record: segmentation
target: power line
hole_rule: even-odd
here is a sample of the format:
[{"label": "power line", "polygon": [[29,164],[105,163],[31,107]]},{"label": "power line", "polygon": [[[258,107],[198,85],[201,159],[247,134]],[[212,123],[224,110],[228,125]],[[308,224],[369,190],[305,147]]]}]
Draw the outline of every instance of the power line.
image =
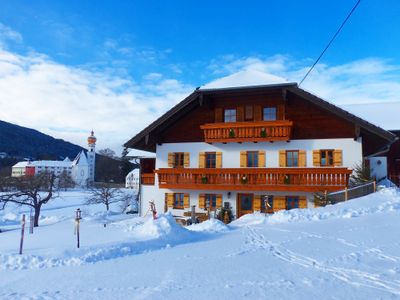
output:
[{"label": "power line", "polygon": [[357,2],[349,13],[346,18],[341,25],[334,35],[325,48],[314,63],[303,78],[300,82],[299,85],[299,87],[308,76],[327,50],[330,46],[339,33],[346,23],[361,1],[362,0],[358,0]]}]

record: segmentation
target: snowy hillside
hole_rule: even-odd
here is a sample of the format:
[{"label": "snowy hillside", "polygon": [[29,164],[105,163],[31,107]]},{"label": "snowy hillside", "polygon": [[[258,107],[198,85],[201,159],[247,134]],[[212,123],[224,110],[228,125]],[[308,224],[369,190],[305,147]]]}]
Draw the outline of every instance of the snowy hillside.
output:
[{"label": "snowy hillside", "polygon": [[[0,211],[0,229],[4,230],[0,235],[0,299],[251,299],[400,299],[400,194],[393,189],[385,189],[375,194],[326,208],[283,211],[267,217],[261,214],[247,215],[227,226],[215,219],[185,228],[176,224],[170,215],[161,215],[155,222],[150,218],[141,218],[118,214],[118,207],[113,208],[116,213],[104,214],[102,206],[85,206],[81,204],[85,196],[84,192],[66,192],[42,212],[41,226],[32,235],[26,234],[24,254],[18,256],[20,216],[9,210]],[[81,225],[81,249],[76,249],[73,216],[77,206],[83,210],[83,219]]]}]

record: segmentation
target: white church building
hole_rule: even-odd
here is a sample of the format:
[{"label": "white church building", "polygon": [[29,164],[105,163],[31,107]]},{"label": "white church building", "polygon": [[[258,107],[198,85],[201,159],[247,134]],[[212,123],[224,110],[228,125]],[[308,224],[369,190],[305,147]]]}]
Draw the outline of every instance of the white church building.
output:
[{"label": "white church building", "polygon": [[19,162],[12,167],[12,177],[33,176],[45,172],[49,172],[54,174],[57,176],[66,172],[78,186],[84,186],[91,182],[94,182],[95,168],[95,147],[97,139],[95,138],[93,130],[88,138],[88,150],[86,153],[83,149],[72,162],[68,157],[61,161],[39,160],[41,161],[27,161]]}]

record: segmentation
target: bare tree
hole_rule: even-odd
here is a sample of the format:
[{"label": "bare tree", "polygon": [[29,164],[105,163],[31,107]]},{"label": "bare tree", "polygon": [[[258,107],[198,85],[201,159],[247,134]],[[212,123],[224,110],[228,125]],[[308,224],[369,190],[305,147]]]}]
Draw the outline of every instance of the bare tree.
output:
[{"label": "bare tree", "polygon": [[104,148],[106,149],[102,149],[98,151],[99,154],[110,158],[114,158],[115,156],[115,151],[113,151],[113,150],[109,148]]},{"label": "bare tree", "polygon": [[68,190],[66,189],[71,188],[75,187],[76,184],[73,179],[71,175],[65,170],[58,176],[58,187],[61,189]]},{"label": "bare tree", "polygon": [[55,185],[56,176],[54,174],[45,172],[32,177],[11,177],[7,178],[6,182],[2,182],[4,192],[0,194],[0,208],[4,209],[7,204],[15,204],[21,206],[26,206],[34,208],[34,226],[39,227],[39,218],[42,205],[47,204],[50,200],[55,198],[57,189]]},{"label": "bare tree", "polygon": [[125,193],[119,188],[114,185],[116,184],[108,183],[97,183],[94,187],[90,188],[90,196],[86,199],[86,204],[103,204],[106,206],[106,210],[109,211],[110,205],[114,203],[125,202],[129,199],[130,195]]}]

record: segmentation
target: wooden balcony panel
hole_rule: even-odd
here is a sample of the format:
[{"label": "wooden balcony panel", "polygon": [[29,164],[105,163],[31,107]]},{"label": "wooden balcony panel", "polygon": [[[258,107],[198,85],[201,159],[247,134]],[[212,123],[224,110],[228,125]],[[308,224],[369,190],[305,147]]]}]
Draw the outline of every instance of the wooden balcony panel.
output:
[{"label": "wooden balcony panel", "polygon": [[153,173],[143,173],[141,176],[141,184],[144,185],[154,185],[155,183],[155,174]]},{"label": "wooden balcony panel", "polygon": [[226,190],[289,191],[303,191],[308,192],[335,191],[343,189],[348,185],[349,177],[352,171],[346,168],[332,168],[235,168],[213,169],[188,168],[186,169],[160,169],[155,172],[158,174],[160,188],[172,188],[202,190]]},{"label": "wooden balcony panel", "polygon": [[277,141],[290,141],[293,122],[286,120],[278,120],[276,121],[268,121],[246,122],[238,122],[216,123],[205,124],[199,127],[204,131],[205,142],[209,143],[218,142],[254,142]]}]

